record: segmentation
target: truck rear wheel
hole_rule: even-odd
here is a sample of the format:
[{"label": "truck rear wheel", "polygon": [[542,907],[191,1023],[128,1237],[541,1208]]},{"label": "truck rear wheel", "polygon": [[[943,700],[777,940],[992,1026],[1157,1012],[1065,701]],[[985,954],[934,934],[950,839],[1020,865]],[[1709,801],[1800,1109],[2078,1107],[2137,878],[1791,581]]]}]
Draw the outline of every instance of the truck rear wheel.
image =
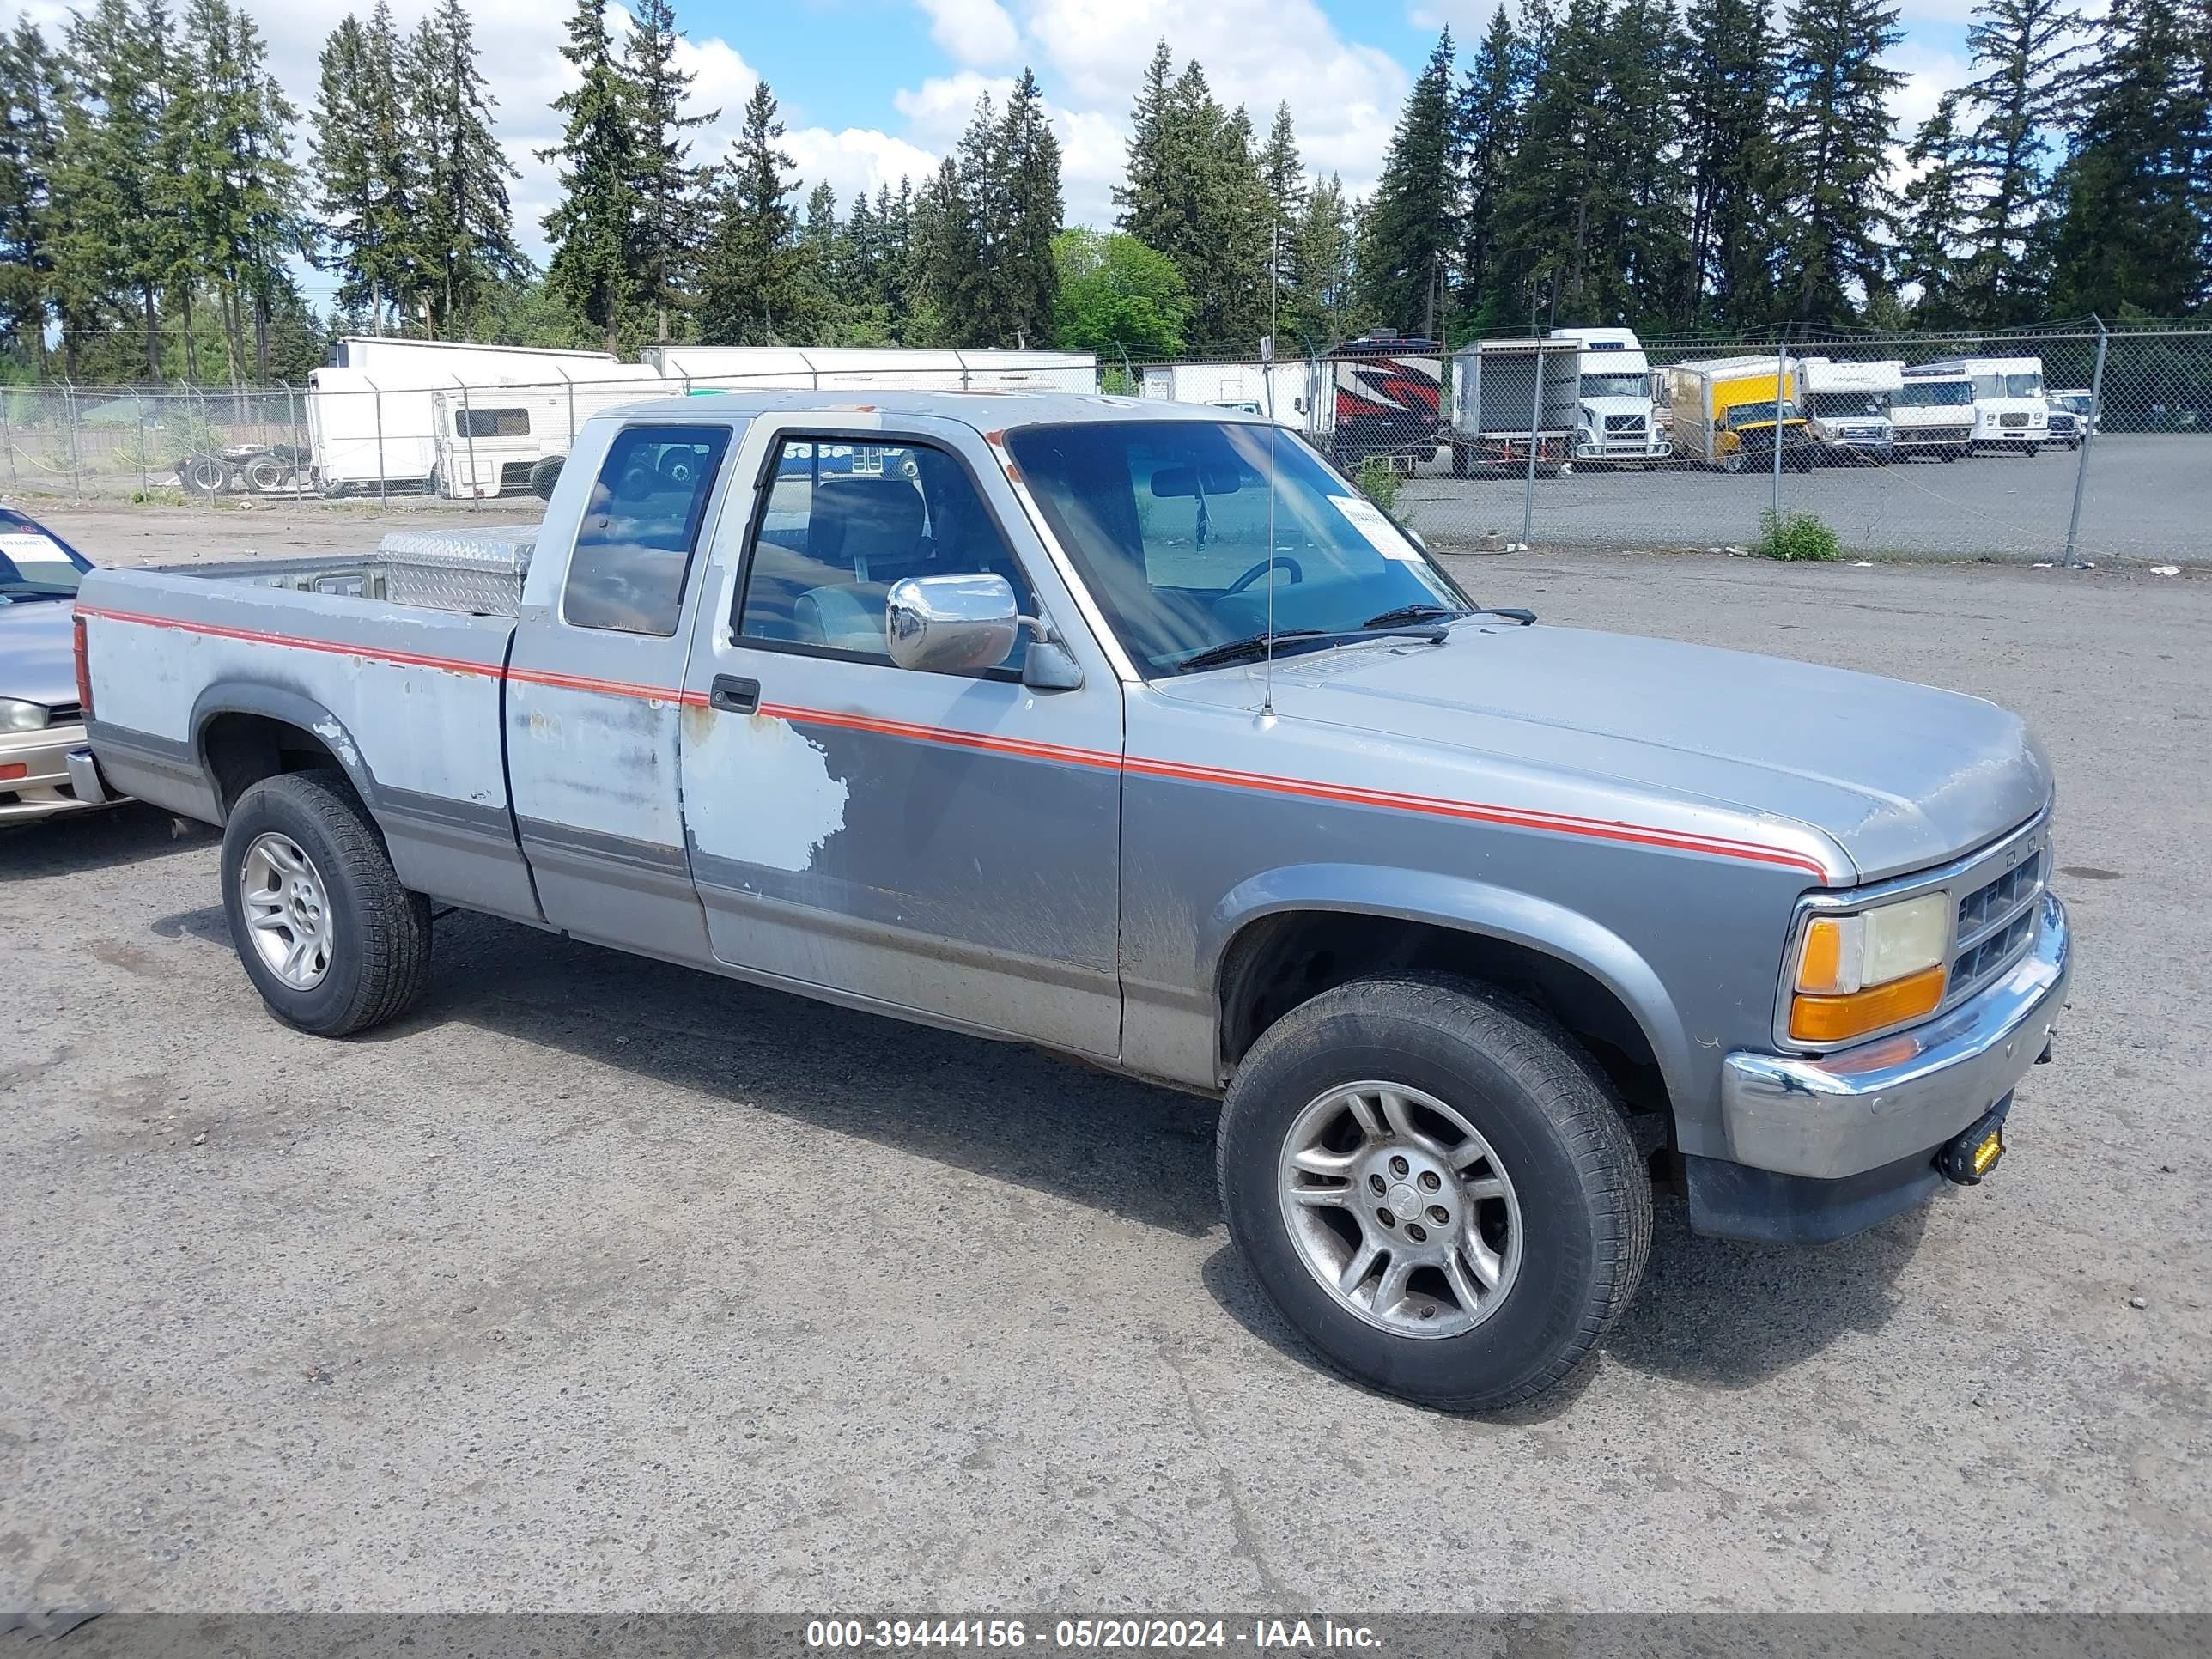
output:
[{"label": "truck rear wheel", "polygon": [[1549,1389],[1580,1364],[1629,1301],[1644,1268],[1652,1224],[1650,1180],[1607,1087],[1565,1033],[1534,1007],[1504,995],[1438,978],[1377,978],[1340,986],[1299,1006],[1265,1031],[1239,1068],[1224,1103],[1217,1145],[1217,1175],[1232,1238],[1269,1299],[1325,1363],[1358,1382],[1426,1405],[1452,1410],[1498,1410]]},{"label": "truck rear wheel", "polygon": [[432,921],[428,899],[401,886],[379,832],[350,787],[335,773],[299,772],[267,778],[248,787],[228,816],[222,842],[222,890],[225,911],[240,960],[272,1013],[303,1030],[326,1036],[349,1036],[396,1018],[417,1002],[428,981]]}]

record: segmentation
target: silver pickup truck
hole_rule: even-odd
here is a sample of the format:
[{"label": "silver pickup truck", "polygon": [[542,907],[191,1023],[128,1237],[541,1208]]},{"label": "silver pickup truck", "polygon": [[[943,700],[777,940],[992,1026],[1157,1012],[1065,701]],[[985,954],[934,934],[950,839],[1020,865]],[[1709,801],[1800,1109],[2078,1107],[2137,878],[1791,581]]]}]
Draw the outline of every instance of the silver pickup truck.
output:
[{"label": "silver pickup truck", "polygon": [[436,902],[848,1006],[1054,1050],[1223,1101],[1217,1167],[1230,1232],[1265,1291],[1326,1361],[1376,1388],[1451,1408],[1497,1408],[1557,1383],[1604,1335],[1644,1269],[1655,1182],[1680,1187],[1698,1231],[1776,1241],[1834,1238],[1990,1171],[2019,1079],[2049,1051],[2069,975],[2066,911],[2049,891],[2051,773],[2019,720],[1978,699],[1790,661],[1540,624],[1528,612],[1486,609],[1297,436],[1235,412],[1092,397],[787,392],[669,399],[601,415],[581,434],[538,528],[444,584],[359,559],[92,574],[76,608],[90,748],[72,757],[81,792],[123,791],[222,827],[222,895],[244,969],[279,1018],[333,1037],[399,1018],[424,988]]}]

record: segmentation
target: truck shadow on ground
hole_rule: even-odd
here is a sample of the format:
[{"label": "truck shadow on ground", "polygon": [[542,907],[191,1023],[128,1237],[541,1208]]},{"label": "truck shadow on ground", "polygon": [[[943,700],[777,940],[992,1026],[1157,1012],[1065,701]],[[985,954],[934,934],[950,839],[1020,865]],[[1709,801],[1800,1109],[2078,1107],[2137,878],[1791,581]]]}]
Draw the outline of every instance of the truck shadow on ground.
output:
[{"label": "truck shadow on ground", "polygon": [[[1875,1331],[1887,1322],[1899,1299],[1893,1285],[1919,1246],[1927,1212],[1917,1209],[1863,1235],[1819,1248],[1771,1247],[1698,1237],[1689,1231],[1686,1203],[1663,1195],[1656,1202],[1654,1235],[1643,1285],[1600,1348],[1606,1358],[1655,1377],[1730,1392],[1750,1389],[1813,1358],[1845,1334]],[[1216,1300],[1250,1332],[1292,1358],[1315,1363],[1231,1249],[1225,1245],[1205,1264],[1205,1282]],[[1562,1414],[1599,1376],[1599,1367],[1585,1365],[1558,1389],[1511,1412],[1484,1414],[1488,1420],[1510,1424],[1543,1422]]]},{"label": "truck shadow on ground", "polygon": [[64,877],[96,870],[123,867],[167,854],[181,846],[215,839],[216,831],[132,801],[106,810],[76,811],[0,829],[0,884]]},{"label": "truck shadow on ground", "polygon": [[[416,1012],[357,1042],[402,1045],[424,1030],[455,1021],[560,1054],[546,1076],[545,1092],[556,1095],[583,1069],[611,1067],[742,1110],[775,1114],[1198,1239],[1219,1231],[1212,1103],[1109,1075],[1019,1044],[994,1042],[858,1012],[545,934],[480,915],[457,912],[439,921],[431,988]],[[1927,1212],[1917,1209],[1860,1237],[1816,1249],[1759,1246],[1692,1235],[1681,1200],[1661,1197],[1643,1286],[1602,1346],[1607,1359],[1655,1376],[1727,1392],[1747,1389],[1809,1359],[1845,1335],[1879,1329],[1897,1302],[1894,1283],[1918,1248]],[[1224,1241],[1202,1269],[1208,1293],[1247,1330],[1304,1366],[1316,1364]],[[161,919],[153,930],[231,948],[223,910],[216,906]],[[1495,1421],[1544,1421],[1565,1411],[1600,1370],[1586,1365],[1559,1389]],[[635,1113],[665,1109],[641,1095]]]}]

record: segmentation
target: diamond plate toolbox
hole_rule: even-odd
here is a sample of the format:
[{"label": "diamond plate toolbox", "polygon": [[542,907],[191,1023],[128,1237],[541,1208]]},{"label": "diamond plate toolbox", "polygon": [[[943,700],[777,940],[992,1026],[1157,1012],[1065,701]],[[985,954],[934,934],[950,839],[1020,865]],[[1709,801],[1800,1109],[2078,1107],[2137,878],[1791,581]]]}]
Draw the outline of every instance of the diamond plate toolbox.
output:
[{"label": "diamond plate toolbox", "polygon": [[476,614],[516,615],[538,530],[534,524],[473,530],[408,529],[388,532],[379,544],[378,556],[386,569],[387,599],[396,603]]}]

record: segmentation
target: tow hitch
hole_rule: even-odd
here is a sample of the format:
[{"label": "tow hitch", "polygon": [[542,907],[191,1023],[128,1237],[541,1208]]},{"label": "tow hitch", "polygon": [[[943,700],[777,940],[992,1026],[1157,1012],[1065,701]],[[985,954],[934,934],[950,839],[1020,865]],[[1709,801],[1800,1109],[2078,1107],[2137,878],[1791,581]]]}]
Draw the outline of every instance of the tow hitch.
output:
[{"label": "tow hitch", "polygon": [[2013,1100],[2009,1093],[1984,1115],[1944,1146],[1936,1159],[1938,1170],[1948,1180],[1960,1185],[1977,1185],[1998,1164],[2005,1152],[2002,1129]]}]

